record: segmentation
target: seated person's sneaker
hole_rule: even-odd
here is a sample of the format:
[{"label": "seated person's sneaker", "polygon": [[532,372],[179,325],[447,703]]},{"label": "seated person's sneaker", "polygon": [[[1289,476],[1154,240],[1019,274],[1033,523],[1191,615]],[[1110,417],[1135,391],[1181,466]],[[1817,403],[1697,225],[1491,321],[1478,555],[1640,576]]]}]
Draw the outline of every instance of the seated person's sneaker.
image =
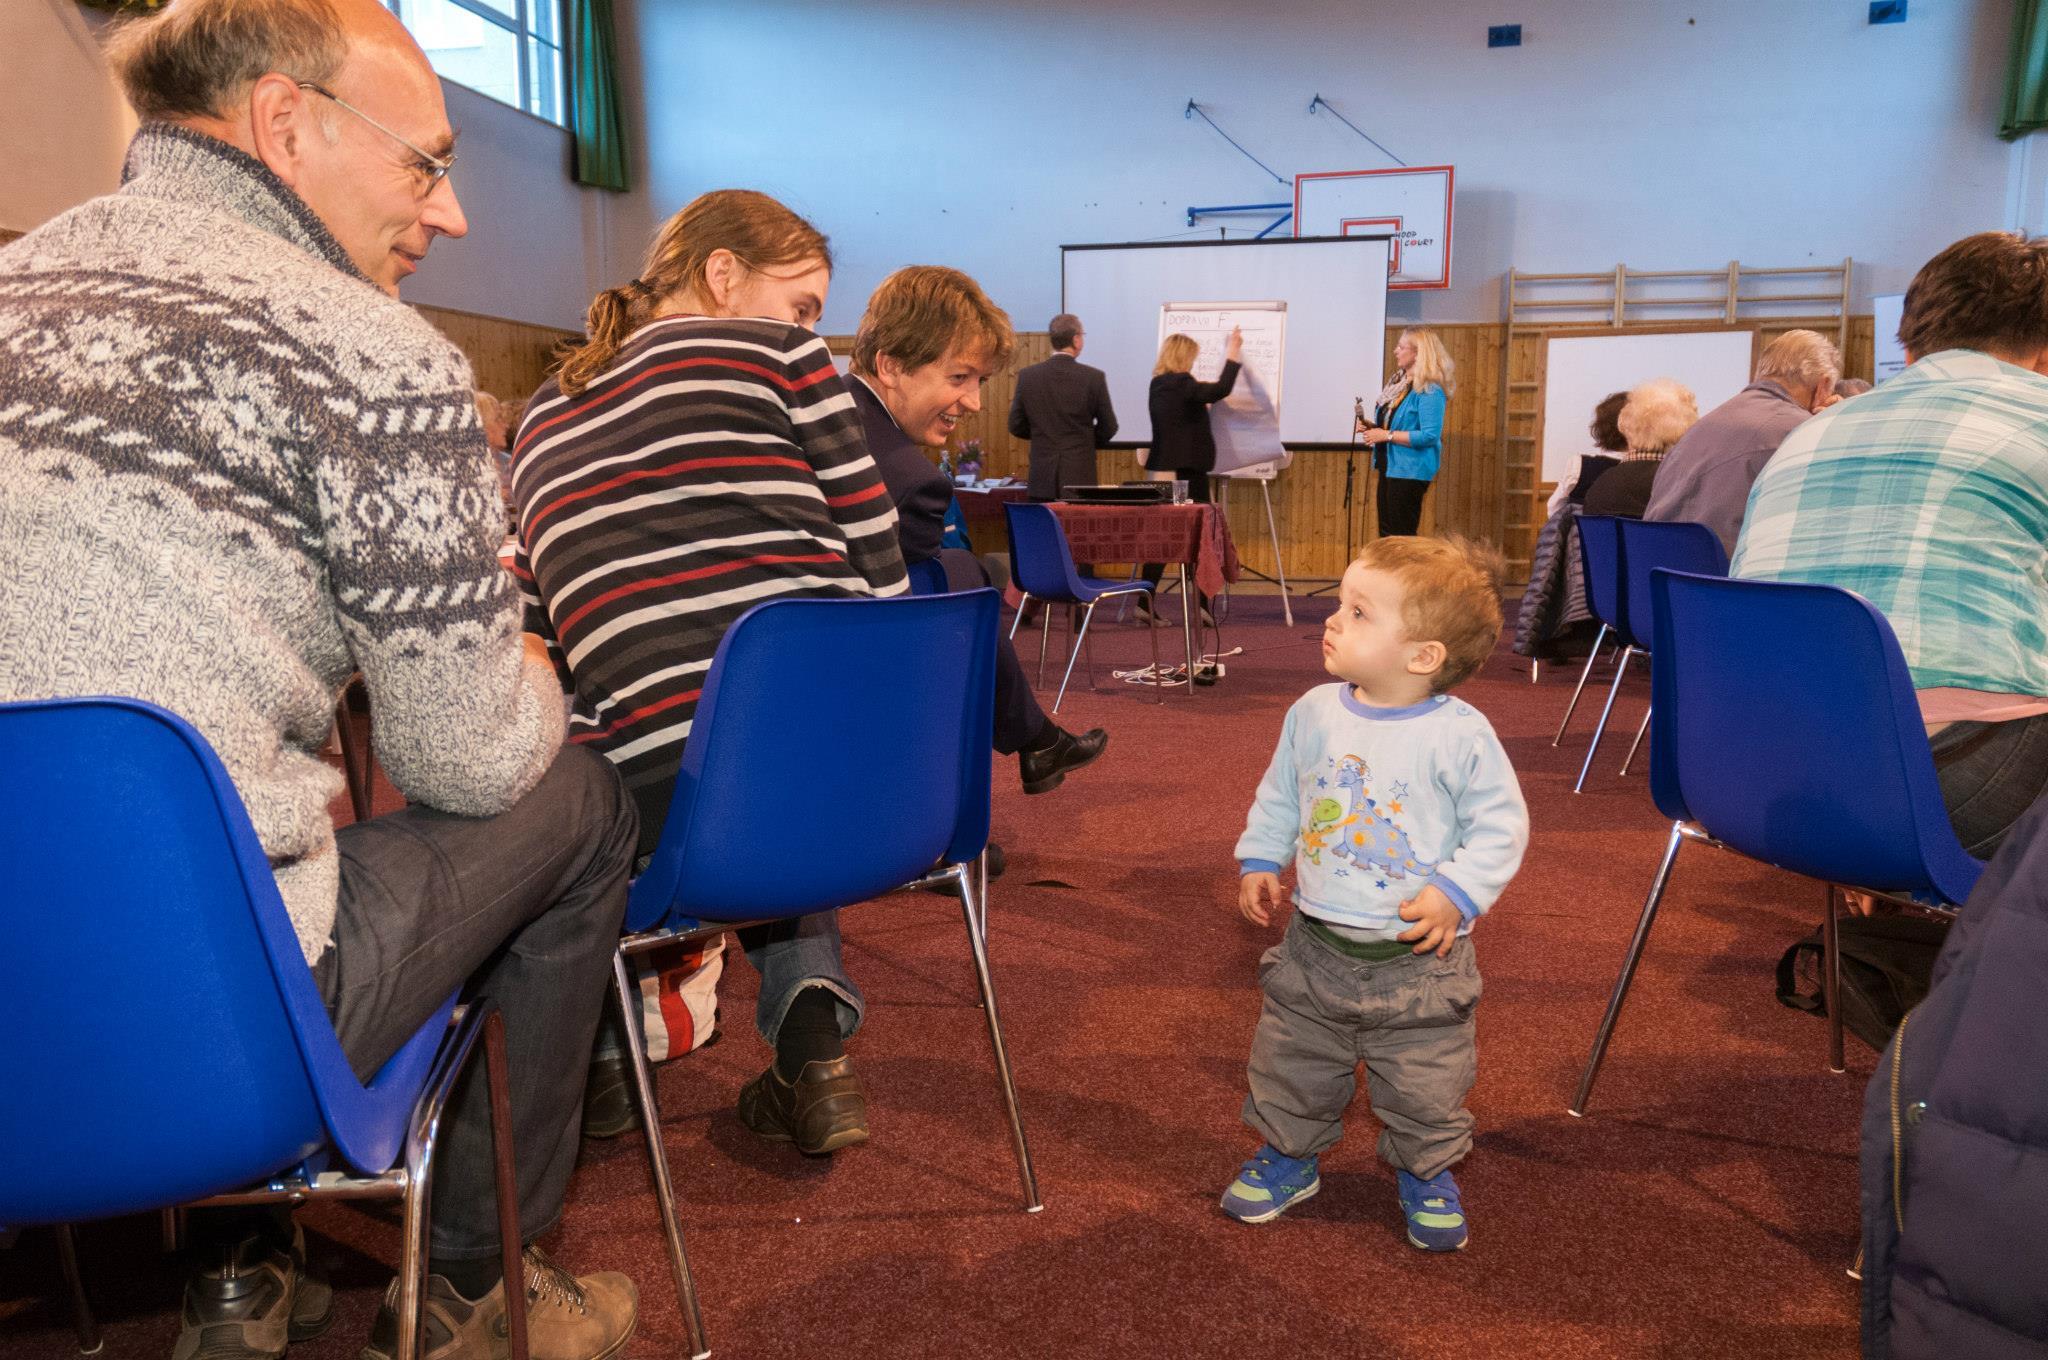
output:
[{"label": "seated person's sneaker", "polygon": [[1459,1188],[1450,1170],[1446,1169],[1424,1181],[1403,1170],[1397,1172],[1399,1196],[1406,1219],[1408,1240],[1414,1246],[1425,1250],[1443,1252],[1463,1249],[1468,1243],[1467,1223],[1462,1210]]},{"label": "seated person's sneaker", "polygon": [[752,1131],[770,1141],[792,1141],[804,1154],[818,1156],[867,1141],[869,1135],[863,1090],[847,1056],[804,1064],[795,1083],[784,1079],[774,1063],[742,1089],[737,1108],[740,1119]]},{"label": "seated person's sneaker", "polygon": [[287,1343],[319,1336],[332,1320],[333,1292],[325,1280],[307,1272],[303,1231],[294,1227],[291,1251],[274,1250],[261,1236],[251,1235],[233,1248],[234,1269],[230,1273],[224,1261],[195,1273],[184,1291],[181,1332],[174,1345],[173,1360],[253,1360],[284,1355]]},{"label": "seated person's sneaker", "polygon": [[1243,1222],[1255,1224],[1270,1221],[1293,1205],[1314,1195],[1320,1188],[1317,1157],[1290,1158],[1265,1143],[1242,1167],[1237,1177],[1226,1189],[1221,1200],[1222,1211]]},{"label": "seated person's sneaker", "polygon": [[1024,793],[1034,795],[1050,791],[1059,786],[1068,772],[1080,769],[1098,758],[1106,746],[1108,734],[1099,726],[1077,736],[1048,722],[1054,735],[1050,743],[1039,749],[1020,750],[1018,754],[1020,775]]},{"label": "seated person's sneaker", "polygon": [[[524,1254],[528,1344],[530,1360],[612,1360],[623,1351],[637,1323],[637,1292],[630,1278],[614,1271],[573,1278],[537,1248],[529,1247]],[[500,1360],[507,1352],[509,1328],[503,1279],[478,1301],[465,1300],[442,1275],[429,1275],[426,1286],[424,1335],[418,1354],[421,1360]],[[374,1321],[369,1343],[360,1351],[360,1360],[392,1360],[397,1350],[397,1284],[394,1280]]]}]

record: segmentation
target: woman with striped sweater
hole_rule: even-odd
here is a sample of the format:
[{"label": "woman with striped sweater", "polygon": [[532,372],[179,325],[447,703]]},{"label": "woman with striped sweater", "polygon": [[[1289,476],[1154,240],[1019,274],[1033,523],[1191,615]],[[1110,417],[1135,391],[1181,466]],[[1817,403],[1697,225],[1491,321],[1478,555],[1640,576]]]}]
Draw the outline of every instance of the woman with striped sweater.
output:
[{"label": "woman with striped sweater", "polygon": [[[529,601],[530,627],[549,642],[572,692],[568,740],[592,746],[615,762],[640,809],[642,855],[657,843],[702,684],[723,632],[755,603],[782,596],[889,596],[907,589],[891,497],[866,450],[855,404],[814,332],[830,284],[831,256],[824,235],[772,197],[730,189],[702,195],[662,227],[636,280],[598,295],[587,320],[588,339],[530,401],[514,450],[513,487],[519,525],[515,572]],[[778,1056],[740,1095],[740,1117],[759,1134],[822,1154],[867,1138],[864,1100],[841,1043],[860,1023],[861,995],[844,973],[834,912],[741,932],[741,943],[763,976],[756,1022]],[[590,1132],[623,1131],[624,1065],[599,1053],[586,1112]]]}]

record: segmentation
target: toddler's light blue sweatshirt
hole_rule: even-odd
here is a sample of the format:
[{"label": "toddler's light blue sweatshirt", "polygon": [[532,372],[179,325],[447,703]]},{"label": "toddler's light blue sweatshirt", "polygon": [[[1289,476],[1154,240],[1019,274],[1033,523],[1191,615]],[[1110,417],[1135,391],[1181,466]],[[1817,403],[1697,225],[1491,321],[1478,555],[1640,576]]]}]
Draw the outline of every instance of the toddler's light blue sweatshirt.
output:
[{"label": "toddler's light blue sweatshirt", "polygon": [[1376,708],[1359,701],[1347,683],[1320,685],[1293,704],[1235,850],[1243,872],[1277,871],[1290,856],[1296,865],[1296,907],[1348,934],[1367,939],[1393,939],[1414,926],[1398,917],[1398,908],[1433,883],[1462,913],[1461,935],[1493,904],[1520,865],[1528,840],[1528,812],[1507,755],[1486,718],[1467,702],[1442,694],[1405,708]]}]

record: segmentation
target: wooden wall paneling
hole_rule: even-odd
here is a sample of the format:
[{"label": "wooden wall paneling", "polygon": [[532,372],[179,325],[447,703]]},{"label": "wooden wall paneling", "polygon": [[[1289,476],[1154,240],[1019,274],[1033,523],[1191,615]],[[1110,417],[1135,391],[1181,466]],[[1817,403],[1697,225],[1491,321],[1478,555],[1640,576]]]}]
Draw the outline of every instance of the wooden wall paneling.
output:
[{"label": "wooden wall paneling", "polygon": [[522,402],[539,387],[553,361],[553,352],[562,341],[581,339],[579,332],[417,304],[416,310],[469,357],[479,388],[506,400]]}]

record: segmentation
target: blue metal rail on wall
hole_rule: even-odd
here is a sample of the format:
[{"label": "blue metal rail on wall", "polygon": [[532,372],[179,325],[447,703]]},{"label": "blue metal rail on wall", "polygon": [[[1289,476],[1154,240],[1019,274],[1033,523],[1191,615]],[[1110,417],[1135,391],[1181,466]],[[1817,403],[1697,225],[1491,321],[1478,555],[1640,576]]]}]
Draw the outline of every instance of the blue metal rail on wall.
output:
[{"label": "blue metal rail on wall", "polygon": [[1293,215],[1293,203],[1270,203],[1208,206],[1189,206],[1186,211],[1188,226],[1193,227],[1200,218],[1255,213],[1278,212],[1282,214],[1257,233],[1254,239],[1262,239],[1290,221]]}]

